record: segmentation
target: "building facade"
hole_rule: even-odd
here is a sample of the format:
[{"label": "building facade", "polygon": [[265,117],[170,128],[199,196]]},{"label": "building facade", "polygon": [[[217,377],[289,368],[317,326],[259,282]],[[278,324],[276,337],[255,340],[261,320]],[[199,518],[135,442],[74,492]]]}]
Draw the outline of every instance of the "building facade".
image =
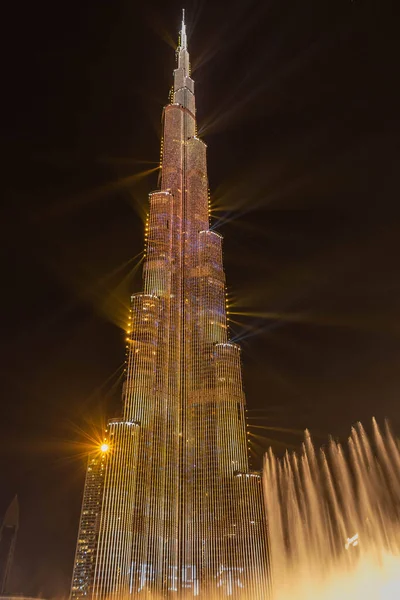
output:
[{"label": "building facade", "polygon": [[[95,544],[95,564],[82,562],[77,551],[71,598],[116,599],[152,594],[161,596],[265,599],[268,595],[266,522],[259,474],[249,471],[245,415],[245,398],[242,385],[240,347],[229,340],[226,304],[226,289],[222,258],[222,236],[210,228],[206,145],[197,135],[194,83],[191,77],[185,23],[182,22],[171,102],[164,108],[160,188],[149,196],[150,207],[145,232],[144,290],[131,297],[131,310],[127,331],[127,374],[122,418],[109,424],[107,434],[108,451],[104,453],[104,479]],[[85,592],[77,583],[76,573],[86,564],[89,581]],[[85,490],[82,516],[90,499]],[[84,539],[81,522],[78,544]]]},{"label": "building facade", "polygon": [[88,458],[84,491],[77,544],[74,563],[74,570],[71,591],[71,598],[91,598],[93,590],[94,572],[96,562],[98,539],[100,524],[100,519],[104,489],[104,483],[105,465],[108,454],[101,451],[91,453]]},{"label": "building facade", "polygon": [[5,514],[0,527],[0,593],[4,594],[5,593],[10,592],[10,584],[18,530],[19,526],[19,505],[17,496],[16,495],[10,504]]}]

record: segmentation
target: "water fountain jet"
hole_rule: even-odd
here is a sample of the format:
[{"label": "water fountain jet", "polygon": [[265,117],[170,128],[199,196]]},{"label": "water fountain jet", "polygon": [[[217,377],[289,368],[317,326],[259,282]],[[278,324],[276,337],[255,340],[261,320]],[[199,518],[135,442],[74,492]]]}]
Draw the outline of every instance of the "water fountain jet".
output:
[{"label": "water fountain jet", "polygon": [[371,442],[360,422],[353,428],[346,448],[331,439],[327,448],[316,453],[310,434],[306,430],[301,455],[286,452],[284,458],[277,458],[270,448],[265,457],[263,478],[266,507],[268,518],[273,600],[400,600],[400,454],[397,442],[386,423],[383,434],[373,419],[373,437]]}]

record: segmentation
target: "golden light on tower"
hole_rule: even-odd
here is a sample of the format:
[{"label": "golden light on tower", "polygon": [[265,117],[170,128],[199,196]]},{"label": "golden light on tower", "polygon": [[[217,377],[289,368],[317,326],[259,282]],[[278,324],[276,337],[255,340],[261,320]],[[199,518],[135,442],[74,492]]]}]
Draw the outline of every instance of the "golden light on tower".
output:
[{"label": "golden light on tower", "polygon": [[163,112],[162,156],[160,189],[149,194],[150,209],[145,221],[145,249],[143,257],[143,292],[131,296],[131,317],[126,327],[126,380],[123,391],[123,412],[121,418],[110,421],[101,454],[105,474],[96,487],[103,490],[98,506],[96,544],[90,557],[97,556],[94,575],[84,576],[88,530],[80,532],[81,552],[77,554],[71,600],[100,600],[150,594],[163,597],[175,592],[218,599],[242,594],[255,600],[268,597],[266,527],[260,475],[250,471],[246,430],[245,399],[242,383],[240,347],[230,340],[227,313],[232,304],[227,297],[222,254],[222,236],[210,227],[206,145],[197,135],[194,82],[191,77],[185,24],[183,20],[175,70],[173,93]]}]

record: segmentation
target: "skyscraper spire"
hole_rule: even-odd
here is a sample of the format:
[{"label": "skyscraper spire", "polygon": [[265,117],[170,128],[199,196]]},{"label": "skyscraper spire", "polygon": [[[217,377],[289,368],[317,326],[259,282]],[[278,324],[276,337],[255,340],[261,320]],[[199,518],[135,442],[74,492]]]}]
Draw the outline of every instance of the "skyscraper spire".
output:
[{"label": "skyscraper spire", "polygon": [[182,15],[181,34],[181,41],[180,45],[182,49],[186,49],[187,47],[187,37],[186,33],[185,14],[185,10],[183,7],[182,11]]},{"label": "skyscraper spire", "polygon": [[[171,103],[164,107],[160,189],[149,194],[149,213],[146,225],[146,250],[143,268],[143,292],[133,294],[127,334],[127,376],[123,394],[123,416],[109,422],[105,443],[108,450],[102,460],[89,464],[71,595],[72,600],[124,600],[153,593],[158,597],[246,598],[265,600],[267,596],[267,543],[260,474],[249,470],[245,412],[246,402],[242,385],[240,347],[230,340],[227,320],[225,276],[222,258],[222,236],[210,228],[206,145],[196,134],[195,84],[190,75],[184,12]],[[95,568],[87,550],[92,542],[96,544]]]}]

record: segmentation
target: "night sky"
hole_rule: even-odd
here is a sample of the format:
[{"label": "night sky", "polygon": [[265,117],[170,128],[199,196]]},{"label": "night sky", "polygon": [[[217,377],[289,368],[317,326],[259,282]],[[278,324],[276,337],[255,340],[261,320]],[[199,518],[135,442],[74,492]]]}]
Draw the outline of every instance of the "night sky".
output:
[{"label": "night sky", "polygon": [[[398,78],[395,26],[383,12],[384,3],[362,0],[283,0],[213,2],[189,0],[185,3],[200,133],[207,144],[214,223],[225,237],[224,258],[231,303],[232,337],[241,343],[255,467],[260,466],[262,453],[272,444],[277,453],[300,445],[304,428],[309,427],[317,445],[327,442],[329,434],[345,440],[354,421],[389,418],[395,431],[400,433],[400,278],[398,266],[400,256]],[[21,514],[14,578],[15,591],[60,598],[68,595],[84,480],[85,452],[93,445],[107,416],[118,414],[124,354],[124,330],[130,293],[141,289],[140,261],[148,193],[156,188],[162,106],[168,101],[182,4],[176,1],[75,1],[15,3],[3,12],[2,93],[4,154],[1,281],[1,394],[0,515],[18,492]]]}]

